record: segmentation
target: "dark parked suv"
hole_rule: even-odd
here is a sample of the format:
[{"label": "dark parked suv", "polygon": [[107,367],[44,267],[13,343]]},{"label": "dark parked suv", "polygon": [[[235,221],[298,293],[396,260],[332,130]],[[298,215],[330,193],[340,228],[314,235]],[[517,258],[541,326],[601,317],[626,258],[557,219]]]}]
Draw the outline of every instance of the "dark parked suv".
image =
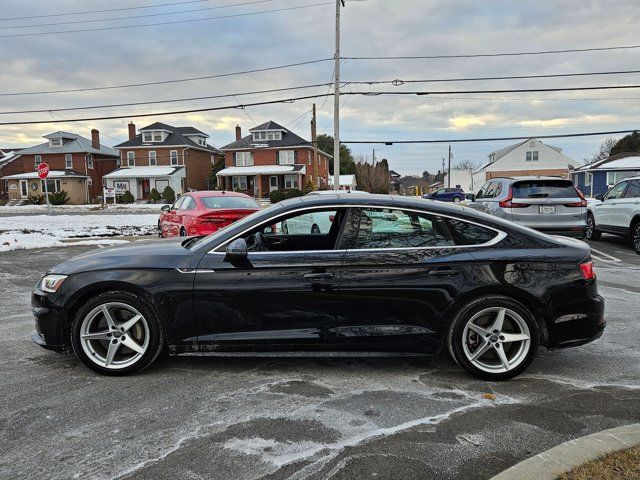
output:
[{"label": "dark parked suv", "polygon": [[458,203],[465,199],[465,192],[460,188],[442,188],[434,192],[423,195],[422,198],[448,202]]}]

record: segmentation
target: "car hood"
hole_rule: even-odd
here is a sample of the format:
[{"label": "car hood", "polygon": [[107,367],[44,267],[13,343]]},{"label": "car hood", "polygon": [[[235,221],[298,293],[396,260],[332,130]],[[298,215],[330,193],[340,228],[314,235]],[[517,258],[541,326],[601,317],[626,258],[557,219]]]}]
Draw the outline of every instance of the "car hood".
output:
[{"label": "car hood", "polygon": [[135,269],[196,268],[203,254],[202,252],[194,252],[182,246],[186,238],[177,238],[164,240],[138,241],[125,245],[102,249],[98,248],[67,260],[50,269],[48,273],[53,273],[67,275],[91,271],[117,269]]}]

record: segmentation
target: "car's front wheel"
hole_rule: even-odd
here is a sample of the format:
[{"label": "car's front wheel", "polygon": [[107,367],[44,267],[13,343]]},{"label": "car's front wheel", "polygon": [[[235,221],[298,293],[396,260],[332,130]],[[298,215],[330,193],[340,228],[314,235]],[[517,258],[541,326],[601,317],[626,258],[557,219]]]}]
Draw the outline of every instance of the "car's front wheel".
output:
[{"label": "car's front wheel", "polygon": [[527,308],[515,300],[501,296],[485,296],[472,301],[455,316],[447,335],[447,345],[449,352],[458,364],[476,377],[486,380],[504,380],[515,377],[528,367],[535,356],[539,342],[539,333],[536,321]]},{"label": "car's front wheel", "polygon": [[640,221],[637,221],[633,226],[631,230],[631,235],[632,245],[634,249],[635,253],[640,255]]},{"label": "car's front wheel", "polygon": [[158,223],[158,236],[161,238],[165,237],[164,236],[163,230],[162,223],[160,220]]},{"label": "car's front wheel", "polygon": [[602,234],[596,227],[595,219],[592,213],[588,213],[587,218],[585,235],[588,240],[598,241],[601,237]]},{"label": "car's front wheel", "polygon": [[124,291],[108,291],[92,298],[78,310],[71,328],[71,341],[74,352],[82,362],[90,368],[100,373],[110,375],[124,375],[140,371],[150,365],[159,356],[164,344],[164,332],[156,315],[146,300],[135,294]]}]

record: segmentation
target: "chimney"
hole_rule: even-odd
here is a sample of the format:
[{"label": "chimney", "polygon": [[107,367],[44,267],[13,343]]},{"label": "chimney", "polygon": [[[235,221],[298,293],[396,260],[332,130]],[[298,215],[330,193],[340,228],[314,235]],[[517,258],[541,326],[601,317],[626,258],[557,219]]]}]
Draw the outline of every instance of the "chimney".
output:
[{"label": "chimney", "polygon": [[128,125],[129,139],[130,141],[135,140],[136,136],[136,128],[134,123],[132,122],[131,121]]},{"label": "chimney", "polygon": [[96,128],[91,130],[92,148],[99,150],[100,148],[100,139],[99,132]]},{"label": "chimney", "polygon": [[241,128],[238,124],[235,129],[236,135],[236,141],[237,141],[241,140],[242,136],[242,133]]}]

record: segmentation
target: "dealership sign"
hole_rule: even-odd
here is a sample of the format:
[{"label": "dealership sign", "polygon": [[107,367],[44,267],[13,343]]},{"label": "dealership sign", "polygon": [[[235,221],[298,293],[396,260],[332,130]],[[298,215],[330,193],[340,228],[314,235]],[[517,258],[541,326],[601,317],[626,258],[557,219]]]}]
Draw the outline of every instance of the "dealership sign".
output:
[{"label": "dealership sign", "polygon": [[125,193],[125,191],[130,190],[129,183],[129,181],[113,181],[113,186],[115,190],[116,195],[120,195]]}]

